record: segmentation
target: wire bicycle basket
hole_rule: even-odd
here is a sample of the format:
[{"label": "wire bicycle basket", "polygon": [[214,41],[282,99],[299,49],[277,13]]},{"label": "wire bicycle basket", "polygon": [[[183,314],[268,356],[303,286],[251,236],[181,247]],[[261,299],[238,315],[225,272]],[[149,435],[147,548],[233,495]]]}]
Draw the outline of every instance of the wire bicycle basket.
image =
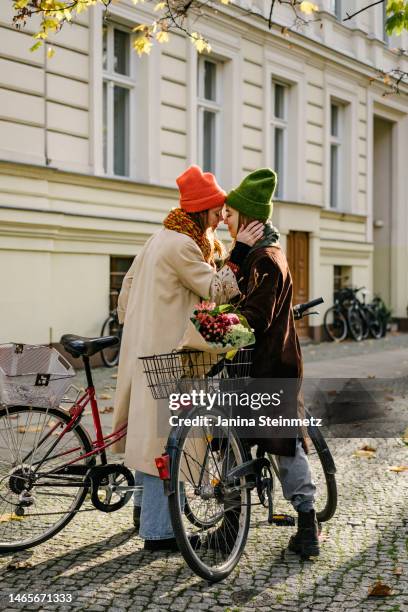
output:
[{"label": "wire bicycle basket", "polygon": [[241,348],[235,352],[233,356],[227,357],[225,353],[211,353],[194,350],[173,351],[168,353],[139,357],[143,364],[143,370],[147,380],[148,386],[154,399],[166,399],[173,393],[188,393],[193,390],[198,391],[213,392],[218,390],[229,391],[238,391],[244,389],[250,377],[254,348]]},{"label": "wire bicycle basket", "polygon": [[70,379],[75,376],[75,371],[70,364],[56,349],[43,345],[34,345],[9,343],[0,345],[0,403],[8,405],[41,406],[48,408],[58,405],[70,383]]}]

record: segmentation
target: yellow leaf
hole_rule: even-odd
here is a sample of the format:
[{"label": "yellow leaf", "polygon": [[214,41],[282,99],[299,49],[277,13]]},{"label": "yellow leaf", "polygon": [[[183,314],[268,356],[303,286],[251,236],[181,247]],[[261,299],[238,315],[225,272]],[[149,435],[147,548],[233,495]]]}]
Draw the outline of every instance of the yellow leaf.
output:
[{"label": "yellow leaf", "polygon": [[104,400],[112,399],[112,396],[109,394],[105,393],[101,393],[99,396],[99,399]]},{"label": "yellow leaf", "polygon": [[148,30],[148,28],[150,27],[145,24],[141,24],[137,26],[136,26],[131,30],[134,32],[139,32],[141,31]]},{"label": "yellow leaf", "polygon": [[407,428],[404,433],[402,437],[403,442],[408,445],[408,428]]},{"label": "yellow leaf", "polygon": [[389,469],[390,471],[397,472],[401,472],[408,471],[408,466],[406,465],[401,465],[399,466],[390,466]]},{"label": "yellow leaf", "polygon": [[230,2],[230,0],[221,0],[221,3],[225,5],[228,5]]},{"label": "yellow leaf", "polygon": [[356,450],[353,454],[353,456],[357,457],[366,458],[373,458],[371,457],[375,456],[375,451],[364,450],[360,449],[361,450]]},{"label": "yellow leaf", "polygon": [[133,46],[137,53],[138,53],[139,57],[143,54],[149,54],[152,46],[152,42],[145,36],[141,36],[135,40],[133,44]]},{"label": "yellow leaf", "polygon": [[316,12],[320,9],[317,5],[312,2],[305,0],[303,0],[300,5],[300,10],[304,13],[308,15],[313,14],[313,12]]},{"label": "yellow leaf", "polygon": [[0,515],[0,523],[4,522],[8,522],[13,520],[17,520],[19,521],[23,520],[24,517],[20,516],[15,515],[17,514],[11,513],[6,514]]},{"label": "yellow leaf", "polygon": [[55,49],[51,47],[49,47],[47,51],[47,56],[48,58],[52,58],[55,54]]},{"label": "yellow leaf", "polygon": [[205,52],[210,53],[211,49],[211,47],[209,43],[199,34],[195,32],[194,31],[191,35],[191,41],[194,45],[199,53]]},{"label": "yellow leaf", "polygon": [[161,31],[156,34],[156,38],[159,43],[164,43],[168,42],[169,38],[169,37],[168,33],[164,31]]},{"label": "yellow leaf", "polygon": [[159,2],[155,5],[154,10],[155,12],[159,11],[165,8],[166,7],[166,3],[164,2]]},{"label": "yellow leaf", "polygon": [[33,52],[40,48],[42,45],[42,40],[41,42],[40,40],[36,42],[30,49],[31,52]]}]

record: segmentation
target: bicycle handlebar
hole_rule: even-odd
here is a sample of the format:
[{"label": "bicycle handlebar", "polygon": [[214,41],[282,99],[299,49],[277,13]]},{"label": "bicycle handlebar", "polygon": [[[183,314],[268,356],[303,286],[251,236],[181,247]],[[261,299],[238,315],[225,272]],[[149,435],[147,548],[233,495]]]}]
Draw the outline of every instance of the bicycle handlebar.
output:
[{"label": "bicycle handlebar", "polygon": [[324,301],[322,297],[320,297],[315,299],[308,302],[296,305],[293,308],[295,319],[299,319],[303,317],[304,312],[317,305],[324,303]]}]

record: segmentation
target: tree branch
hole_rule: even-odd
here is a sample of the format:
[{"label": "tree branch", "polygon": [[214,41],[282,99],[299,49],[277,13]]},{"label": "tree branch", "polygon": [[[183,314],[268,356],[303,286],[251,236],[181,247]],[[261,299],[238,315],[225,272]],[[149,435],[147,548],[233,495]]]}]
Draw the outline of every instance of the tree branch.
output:
[{"label": "tree branch", "polygon": [[378,0],[374,2],[353,13],[346,13],[347,17],[342,20],[346,21],[351,19],[357,15],[379,4],[383,4],[385,0]]}]

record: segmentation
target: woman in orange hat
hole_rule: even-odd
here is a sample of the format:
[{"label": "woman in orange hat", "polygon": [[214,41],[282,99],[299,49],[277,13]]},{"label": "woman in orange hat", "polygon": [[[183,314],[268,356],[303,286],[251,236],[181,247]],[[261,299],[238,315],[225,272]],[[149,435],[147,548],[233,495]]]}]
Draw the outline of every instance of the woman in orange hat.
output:
[{"label": "woman in orange hat", "polygon": [[226,302],[239,293],[236,278],[232,270],[234,265],[239,263],[248,250],[263,234],[263,223],[255,222],[238,232],[235,247],[229,259],[231,263],[216,271],[215,258],[221,247],[215,238],[214,231],[220,221],[226,194],[218,185],[213,174],[204,172],[194,164],[176,179],[180,194],[180,207],[172,210],[164,220],[163,227],[150,238],[135,259],[123,282],[118,304],[118,319],[124,323],[114,411],[114,430],[127,421],[128,425],[126,443],[122,440],[115,445],[114,452],[125,452],[125,464],[137,471],[137,484],[143,485],[143,495],[135,495],[135,524],[140,523],[139,532],[148,550],[177,549],[162,484],[158,477],[154,458],[162,454],[167,438],[167,431],[158,436],[157,405],[147,386],[138,356],[170,352],[179,344],[198,298],[209,299],[218,303]]}]

